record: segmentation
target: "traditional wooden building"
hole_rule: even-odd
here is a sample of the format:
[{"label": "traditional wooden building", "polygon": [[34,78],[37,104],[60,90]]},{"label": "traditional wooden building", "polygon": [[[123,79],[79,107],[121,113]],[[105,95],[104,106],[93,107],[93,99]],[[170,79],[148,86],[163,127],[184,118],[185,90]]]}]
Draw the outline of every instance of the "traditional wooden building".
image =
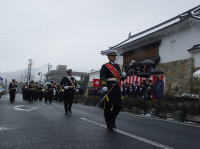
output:
[{"label": "traditional wooden building", "polygon": [[164,22],[150,28],[134,35],[129,35],[128,39],[127,39],[112,47],[107,50],[102,51],[102,54],[106,54],[109,50],[116,50],[119,55],[118,59],[118,63],[125,65],[129,65],[132,60],[139,61],[147,59],[153,60],[156,64],[157,69],[164,71],[166,78],[165,94],[191,93],[193,89],[192,76],[193,72],[200,68],[200,6],[191,9]]},{"label": "traditional wooden building", "polygon": [[100,70],[94,70],[93,72],[92,70],[89,74],[88,88],[89,87],[93,87],[93,80],[96,79],[100,79]]}]

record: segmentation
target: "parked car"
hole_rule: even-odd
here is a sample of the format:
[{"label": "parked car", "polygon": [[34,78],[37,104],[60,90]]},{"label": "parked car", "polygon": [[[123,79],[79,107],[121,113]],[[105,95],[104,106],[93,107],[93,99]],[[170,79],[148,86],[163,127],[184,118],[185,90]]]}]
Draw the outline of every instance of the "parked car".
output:
[{"label": "parked car", "polygon": [[5,94],[5,89],[4,88],[0,88],[0,99],[1,97],[1,96]]}]

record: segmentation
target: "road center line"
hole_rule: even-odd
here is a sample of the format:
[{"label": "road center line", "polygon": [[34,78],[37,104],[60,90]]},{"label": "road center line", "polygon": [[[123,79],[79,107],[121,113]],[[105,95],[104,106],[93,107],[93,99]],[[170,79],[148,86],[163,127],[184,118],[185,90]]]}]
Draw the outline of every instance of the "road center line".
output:
[{"label": "road center line", "polygon": [[169,120],[154,117],[151,117],[143,115],[138,115],[126,112],[121,112],[124,114],[137,117],[145,118],[154,120],[163,121],[167,122],[172,123],[183,125],[186,125],[187,126],[200,128],[200,126],[198,125],[192,124],[181,122],[176,121],[172,119],[172,120],[167,119]]},{"label": "road center line", "polygon": [[[158,143],[154,141],[148,140],[150,139],[143,138],[139,136],[137,136],[135,135],[122,130],[116,129],[114,130],[119,133],[127,136],[134,139],[144,142],[148,144],[150,144],[154,146],[156,146],[163,149],[174,149],[174,148]],[[80,119],[92,124],[94,124],[102,127],[107,128],[106,125],[90,120],[86,118],[80,118]]]}]

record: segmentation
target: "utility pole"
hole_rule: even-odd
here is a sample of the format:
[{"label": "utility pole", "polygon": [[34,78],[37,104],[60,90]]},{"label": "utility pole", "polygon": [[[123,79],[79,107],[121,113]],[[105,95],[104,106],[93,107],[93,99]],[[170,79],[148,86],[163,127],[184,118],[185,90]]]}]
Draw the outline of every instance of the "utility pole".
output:
[{"label": "utility pole", "polygon": [[28,78],[27,71],[25,69],[24,78],[24,82],[28,82]]},{"label": "utility pole", "polygon": [[31,76],[31,68],[33,64],[32,63],[32,59],[27,60],[29,61],[28,68],[28,75],[27,73],[28,77],[28,84],[30,84]]},{"label": "utility pole", "polygon": [[50,70],[52,67],[52,66],[49,62],[48,64],[48,68],[47,77],[47,81],[49,81]]}]

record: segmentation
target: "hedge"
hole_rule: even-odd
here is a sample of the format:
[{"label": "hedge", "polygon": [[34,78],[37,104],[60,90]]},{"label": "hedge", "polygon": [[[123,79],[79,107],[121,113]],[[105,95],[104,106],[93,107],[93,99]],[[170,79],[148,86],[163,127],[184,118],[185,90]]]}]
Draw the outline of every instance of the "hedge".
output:
[{"label": "hedge", "polygon": [[[126,98],[122,100],[122,105],[123,109],[122,110],[130,111],[131,112],[135,111],[134,108],[136,108],[144,112],[142,114],[151,113],[153,112],[156,116],[163,118],[173,117],[174,114],[177,114],[177,111],[180,111],[184,118],[189,117],[200,117],[200,99],[188,97],[186,96],[182,97],[166,96],[161,100],[150,100],[130,98]],[[81,103],[86,105],[97,106],[99,101],[100,101],[100,97],[96,96],[76,96],[75,99],[75,103]],[[103,103],[101,103],[100,107],[103,107]]]}]

